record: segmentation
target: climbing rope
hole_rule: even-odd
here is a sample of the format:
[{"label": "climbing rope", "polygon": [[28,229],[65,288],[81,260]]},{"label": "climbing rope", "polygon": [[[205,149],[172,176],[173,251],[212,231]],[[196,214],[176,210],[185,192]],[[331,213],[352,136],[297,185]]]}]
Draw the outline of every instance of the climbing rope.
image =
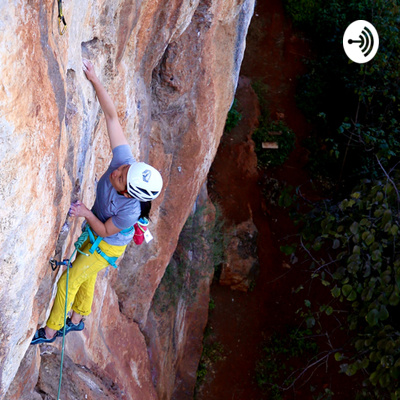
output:
[{"label": "climbing rope", "polygon": [[[62,8],[62,0],[58,0],[58,24],[59,34],[63,36],[66,30],[67,26],[63,13]],[[62,28],[61,26],[62,22],[64,26]]]},{"label": "climbing rope", "polygon": [[[57,400],[60,400],[60,396],[62,379],[63,366],[64,356],[65,342],[66,324],[66,320],[68,301],[68,289],[69,275],[70,261],[68,261],[66,277],[66,297],[65,301],[64,320],[63,334],[62,347],[61,357],[60,374],[58,392],[57,396]],[[71,259],[76,253],[76,249],[72,254]]]},{"label": "climbing rope", "polygon": [[67,317],[68,309],[68,293],[69,273],[69,269],[71,265],[71,261],[76,254],[78,252],[86,256],[90,255],[85,253],[80,250],[80,249],[88,238],[89,234],[85,229],[82,233],[74,245],[75,249],[70,258],[62,262],[58,262],[53,259],[49,260],[53,270],[54,270],[60,265],[67,265],[66,276],[66,293],[64,315],[64,319],[63,336],[61,356],[60,374],[58,391],[57,400],[60,400],[61,387],[62,379],[63,366],[65,346],[66,321]]}]

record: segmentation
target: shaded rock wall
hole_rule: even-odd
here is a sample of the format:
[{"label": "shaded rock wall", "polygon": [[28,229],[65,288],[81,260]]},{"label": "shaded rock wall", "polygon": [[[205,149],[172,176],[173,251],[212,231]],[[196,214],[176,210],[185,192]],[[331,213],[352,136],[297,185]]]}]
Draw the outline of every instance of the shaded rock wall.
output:
[{"label": "shaded rock wall", "polygon": [[[156,291],[148,315],[147,322],[144,332],[148,342],[148,347],[152,368],[152,376],[160,400],[171,399],[193,399],[197,375],[197,367],[202,353],[202,337],[207,321],[210,296],[209,297],[210,285],[214,274],[215,250],[214,246],[222,245],[216,239],[221,239],[217,232],[216,211],[207,194],[206,184],[204,184],[194,206],[193,210],[180,235],[177,248]],[[176,371],[172,375],[169,371]]]},{"label": "shaded rock wall", "polygon": [[57,2],[45,0],[23,2],[7,0],[0,2],[0,156],[2,167],[0,171],[0,398],[36,398],[48,385],[39,386],[35,393],[33,376],[43,376],[40,352],[31,350],[29,344],[35,329],[47,320],[59,273],[52,273],[47,260],[53,256],[60,258],[71,254],[74,240],[79,236],[81,222],[66,217],[70,202],[78,198],[90,207],[93,203],[96,183],[107,167],[111,156],[104,119],[93,89],[82,72],[81,59],[85,57],[93,60],[97,72],[115,102],[121,123],[135,156],[158,167],[164,177],[165,189],[153,206],[151,231],[155,239],[148,246],[129,247],[118,271],[105,271],[99,275],[93,312],[86,322],[87,329],[67,341],[67,354],[71,362],[86,367],[101,380],[115,382],[123,398],[157,398],[150,375],[151,366],[142,332],[154,293],[176,246],[179,234],[206,176],[216,151],[237,82],[247,29],[254,7],[254,0],[172,0],[161,2],[146,0],[101,0],[64,2],[64,14],[68,24],[67,34],[59,37],[57,23]]},{"label": "shaded rock wall", "polygon": [[232,290],[238,290],[247,292],[255,282],[255,278],[258,273],[259,267],[257,252],[257,245],[258,231],[252,220],[248,220],[232,227],[226,234],[230,239],[226,251],[226,259],[222,266],[219,281],[220,285],[230,286]]}]

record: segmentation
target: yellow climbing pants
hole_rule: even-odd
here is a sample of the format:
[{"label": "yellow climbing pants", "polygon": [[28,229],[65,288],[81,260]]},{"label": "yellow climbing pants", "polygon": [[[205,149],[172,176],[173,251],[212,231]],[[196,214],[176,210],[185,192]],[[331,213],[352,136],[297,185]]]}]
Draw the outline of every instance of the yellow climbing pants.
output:
[{"label": "yellow climbing pants", "polygon": [[[68,310],[71,309],[77,313],[85,316],[90,314],[92,305],[96,280],[98,272],[107,267],[108,263],[103,257],[96,252],[90,254],[89,250],[92,245],[89,241],[86,241],[80,250],[91,255],[88,257],[79,253],[78,254],[69,271],[68,294]],[[66,284],[66,272],[65,270],[58,282],[58,288],[54,304],[47,323],[48,328],[56,330],[63,328],[64,322]],[[99,248],[110,257],[120,257],[124,252],[127,246],[114,246],[107,243],[104,240],[99,243]]]}]

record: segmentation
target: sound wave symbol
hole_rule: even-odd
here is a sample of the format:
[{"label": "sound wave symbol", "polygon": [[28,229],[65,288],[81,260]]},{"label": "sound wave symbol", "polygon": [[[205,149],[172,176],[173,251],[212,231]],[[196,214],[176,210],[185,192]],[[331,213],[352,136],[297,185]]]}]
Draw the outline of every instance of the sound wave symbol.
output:
[{"label": "sound wave symbol", "polygon": [[349,39],[348,42],[350,44],[356,43],[360,43],[359,48],[360,46],[362,53],[363,51],[365,58],[369,55],[372,50],[374,46],[374,39],[372,33],[366,26],[359,37],[360,40],[355,40]]}]

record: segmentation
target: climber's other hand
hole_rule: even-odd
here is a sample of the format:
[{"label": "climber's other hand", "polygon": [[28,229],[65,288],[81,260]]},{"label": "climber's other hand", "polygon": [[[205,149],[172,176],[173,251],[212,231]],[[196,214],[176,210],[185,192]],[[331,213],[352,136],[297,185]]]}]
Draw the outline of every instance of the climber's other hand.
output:
[{"label": "climber's other hand", "polygon": [[69,211],[70,216],[75,217],[85,217],[88,213],[89,211],[85,205],[79,201],[75,201],[77,202],[71,204],[71,207]]},{"label": "climber's other hand", "polygon": [[96,77],[96,76],[93,64],[88,60],[87,59],[83,59],[82,62],[83,62],[83,66],[82,67],[85,73],[88,80],[92,82]]}]

